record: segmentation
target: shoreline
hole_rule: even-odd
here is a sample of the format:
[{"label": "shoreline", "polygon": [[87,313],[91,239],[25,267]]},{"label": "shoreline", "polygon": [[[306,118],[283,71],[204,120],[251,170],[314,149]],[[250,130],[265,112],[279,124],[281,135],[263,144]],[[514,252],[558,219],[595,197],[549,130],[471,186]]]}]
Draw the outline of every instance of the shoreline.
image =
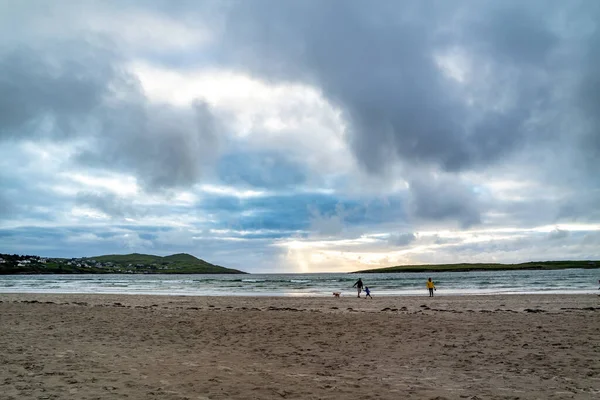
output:
[{"label": "shoreline", "polygon": [[[331,291],[317,293],[313,292],[243,292],[217,292],[211,291],[203,293],[199,291],[193,292],[171,292],[149,291],[116,292],[50,291],[30,291],[24,290],[0,291],[0,295],[54,295],[59,296],[64,295],[85,296],[89,295],[114,296],[121,296],[194,297],[202,297],[265,298],[313,298],[320,299],[332,297]],[[546,290],[532,291],[508,291],[504,292],[492,291],[487,292],[483,291],[473,292],[447,289],[436,293],[435,297],[453,298],[458,297],[466,297],[523,296],[600,296],[600,290],[596,289],[566,290],[560,290],[550,291]],[[381,298],[414,298],[429,297],[425,290],[413,290],[405,294],[382,292],[372,293],[374,297]],[[341,298],[356,298],[356,292],[346,291],[341,293]],[[424,293],[416,295],[416,291]]]},{"label": "shoreline", "polygon": [[347,295],[337,298],[330,296],[243,296],[166,295],[86,293],[0,293],[0,303],[41,303],[63,305],[82,303],[92,306],[111,305],[116,302],[126,307],[132,307],[156,304],[163,306],[177,306],[192,305],[200,307],[218,306],[236,308],[242,304],[251,303],[256,310],[276,304],[283,304],[305,310],[329,311],[334,307],[352,306],[352,310],[379,312],[381,307],[395,308],[410,307],[419,310],[425,305],[433,311],[458,311],[468,308],[479,311],[503,308],[508,311],[510,306],[519,311],[534,308],[555,312],[567,309],[600,308],[600,294],[510,294],[435,296],[430,298],[427,294],[416,296],[376,296],[372,299]]}]

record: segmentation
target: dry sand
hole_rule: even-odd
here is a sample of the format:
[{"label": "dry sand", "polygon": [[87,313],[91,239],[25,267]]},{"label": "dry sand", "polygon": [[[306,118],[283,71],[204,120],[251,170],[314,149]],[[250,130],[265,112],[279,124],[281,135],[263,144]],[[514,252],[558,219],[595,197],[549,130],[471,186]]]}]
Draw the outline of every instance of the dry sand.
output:
[{"label": "dry sand", "polygon": [[352,298],[273,298],[81,295],[1,294],[0,299],[0,399],[398,399],[600,399],[600,297],[594,295],[570,296],[531,295],[523,296],[417,297],[383,297],[367,300]]}]

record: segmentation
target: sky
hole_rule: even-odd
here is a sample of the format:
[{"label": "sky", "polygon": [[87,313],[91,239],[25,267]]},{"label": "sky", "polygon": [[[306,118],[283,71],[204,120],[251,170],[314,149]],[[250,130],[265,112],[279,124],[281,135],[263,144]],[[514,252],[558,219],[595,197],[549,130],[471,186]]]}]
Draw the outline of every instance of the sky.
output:
[{"label": "sky", "polygon": [[132,1],[0,0],[0,252],[60,257],[79,257],[136,252],[163,255],[186,252],[212,263],[251,272],[341,272],[408,264],[541,261],[600,259],[600,2],[593,0],[464,1],[354,0]]}]

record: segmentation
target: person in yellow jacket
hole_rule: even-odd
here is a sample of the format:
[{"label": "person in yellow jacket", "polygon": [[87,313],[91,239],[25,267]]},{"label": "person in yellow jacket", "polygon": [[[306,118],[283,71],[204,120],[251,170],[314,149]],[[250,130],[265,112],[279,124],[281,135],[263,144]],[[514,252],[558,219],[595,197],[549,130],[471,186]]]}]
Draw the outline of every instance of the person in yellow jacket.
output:
[{"label": "person in yellow jacket", "polygon": [[427,282],[427,287],[429,291],[429,296],[432,297],[434,296],[434,292],[436,289],[434,283],[430,277]]}]

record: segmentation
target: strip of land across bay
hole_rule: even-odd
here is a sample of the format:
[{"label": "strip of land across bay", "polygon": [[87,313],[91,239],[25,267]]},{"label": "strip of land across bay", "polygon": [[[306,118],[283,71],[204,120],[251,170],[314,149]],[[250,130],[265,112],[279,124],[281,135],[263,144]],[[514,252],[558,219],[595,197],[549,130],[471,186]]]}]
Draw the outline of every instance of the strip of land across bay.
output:
[{"label": "strip of land across bay", "polygon": [[420,265],[406,265],[357,271],[357,273],[397,273],[420,272],[456,272],[479,271],[525,270],[547,270],[570,269],[591,269],[600,268],[600,261],[594,261],[587,260],[583,261],[552,261],[530,262],[515,264],[489,263],[468,263],[446,264]]},{"label": "strip of land across bay", "polygon": [[49,258],[40,256],[0,254],[0,275],[5,274],[117,274],[234,274],[246,273],[238,270],[222,267],[184,253],[161,257],[153,255],[135,253],[123,255],[106,255],[93,257],[75,258]]},{"label": "strip of land across bay", "polygon": [[[121,255],[105,255],[92,257],[70,258],[52,258],[33,255],[0,254],[0,275],[15,274],[127,274],[135,273],[154,274],[243,274],[247,272],[212,264],[189,254],[181,253],[168,256],[160,256],[136,253]],[[519,270],[593,269],[600,269],[600,261],[588,260],[578,261],[539,261],[513,264],[491,263],[468,263],[413,265],[405,265],[356,271],[356,273],[451,272]]]}]

